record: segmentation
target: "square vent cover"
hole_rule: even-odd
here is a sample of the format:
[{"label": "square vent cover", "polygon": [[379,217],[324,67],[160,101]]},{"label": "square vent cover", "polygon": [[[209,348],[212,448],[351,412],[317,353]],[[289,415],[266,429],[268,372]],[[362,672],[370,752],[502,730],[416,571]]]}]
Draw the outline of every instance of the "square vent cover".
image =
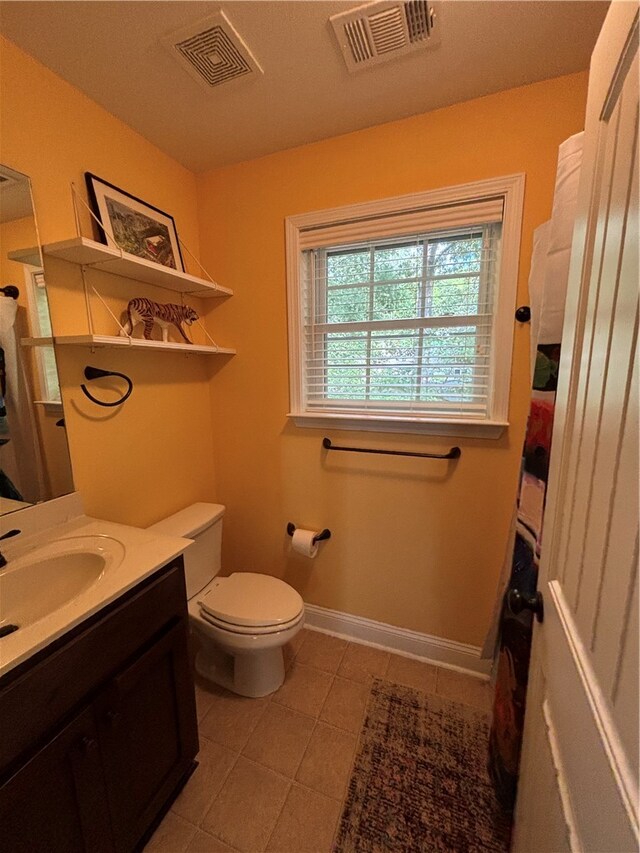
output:
[{"label": "square vent cover", "polygon": [[416,51],[439,46],[440,40],[435,28],[437,15],[433,5],[426,0],[408,0],[404,2],[389,0],[380,0],[334,15],[330,19],[348,69],[352,72],[397,59]]},{"label": "square vent cover", "polygon": [[162,39],[163,43],[186,71],[203,86],[208,90],[230,81],[262,73],[262,69],[244,41],[234,28],[224,13],[221,11],[215,14],[170,34]]}]

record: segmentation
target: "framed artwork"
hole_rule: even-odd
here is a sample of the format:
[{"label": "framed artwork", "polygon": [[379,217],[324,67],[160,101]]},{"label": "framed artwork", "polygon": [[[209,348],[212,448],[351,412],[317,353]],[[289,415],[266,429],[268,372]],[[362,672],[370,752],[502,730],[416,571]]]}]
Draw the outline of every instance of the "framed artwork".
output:
[{"label": "framed artwork", "polygon": [[170,215],[96,176],[86,171],[85,175],[90,203],[96,216],[101,224],[98,228],[100,240],[108,245],[113,245],[112,236],[116,243],[123,251],[167,267],[183,272],[184,268],[175,222]]}]

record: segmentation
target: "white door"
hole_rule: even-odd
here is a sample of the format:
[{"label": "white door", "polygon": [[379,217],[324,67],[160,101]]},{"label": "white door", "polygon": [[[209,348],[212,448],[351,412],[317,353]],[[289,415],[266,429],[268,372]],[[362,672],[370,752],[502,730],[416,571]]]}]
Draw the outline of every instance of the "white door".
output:
[{"label": "white door", "polygon": [[592,57],[580,193],[573,243],[539,583],[545,606],[544,622],[535,628],[513,846],[515,853],[542,853],[546,851],[638,851],[638,290],[638,2],[613,2]]}]

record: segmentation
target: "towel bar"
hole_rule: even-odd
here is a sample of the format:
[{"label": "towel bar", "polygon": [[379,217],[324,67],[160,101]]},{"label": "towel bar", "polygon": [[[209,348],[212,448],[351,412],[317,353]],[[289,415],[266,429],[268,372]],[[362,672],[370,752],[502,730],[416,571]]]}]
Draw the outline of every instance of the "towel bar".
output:
[{"label": "towel bar", "polygon": [[413,452],[366,448],[346,447],[332,445],[331,440],[325,436],[322,443],[324,449],[331,450],[392,455],[439,459],[458,459],[461,455],[461,449],[457,446],[451,447],[447,453],[442,454],[418,452]]}]

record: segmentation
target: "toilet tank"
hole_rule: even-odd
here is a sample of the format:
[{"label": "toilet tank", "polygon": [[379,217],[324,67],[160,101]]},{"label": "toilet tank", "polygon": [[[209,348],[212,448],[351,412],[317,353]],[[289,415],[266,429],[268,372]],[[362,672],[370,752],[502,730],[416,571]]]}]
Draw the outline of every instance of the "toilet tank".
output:
[{"label": "toilet tank", "polygon": [[208,503],[196,503],[152,525],[146,529],[165,535],[176,536],[195,540],[193,544],[185,551],[184,558],[187,598],[191,599],[196,594],[221,571],[221,550],[222,520],[225,510],[224,505]]}]

